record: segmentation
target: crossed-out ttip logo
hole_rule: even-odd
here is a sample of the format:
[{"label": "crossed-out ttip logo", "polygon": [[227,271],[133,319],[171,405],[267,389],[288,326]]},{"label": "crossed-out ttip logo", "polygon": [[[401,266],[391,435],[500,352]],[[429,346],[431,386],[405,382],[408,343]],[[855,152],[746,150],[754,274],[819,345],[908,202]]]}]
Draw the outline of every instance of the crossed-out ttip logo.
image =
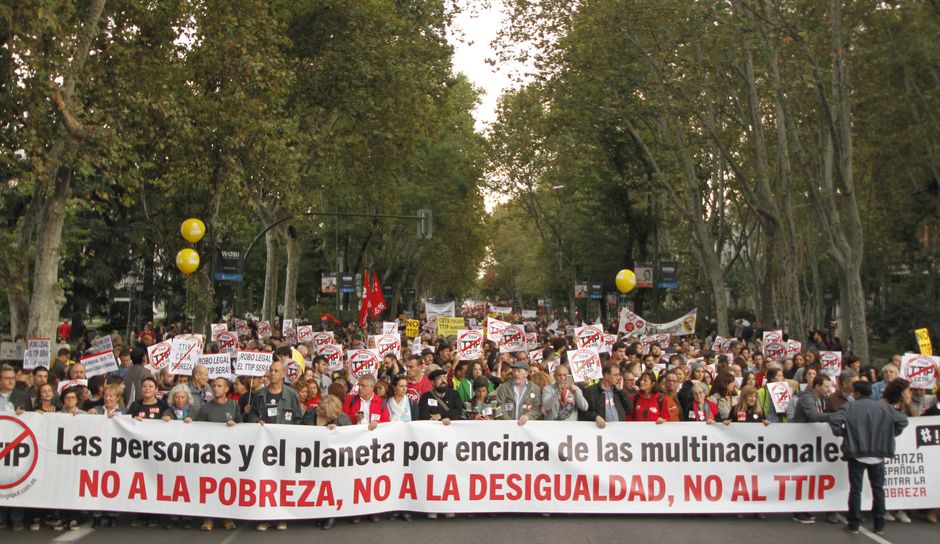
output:
[{"label": "crossed-out ttip logo", "polygon": [[0,497],[12,492],[19,495],[32,484],[32,480],[28,482],[25,488],[20,488],[30,477],[35,469],[38,457],[38,446],[36,438],[31,429],[22,421],[14,417],[0,415]]}]

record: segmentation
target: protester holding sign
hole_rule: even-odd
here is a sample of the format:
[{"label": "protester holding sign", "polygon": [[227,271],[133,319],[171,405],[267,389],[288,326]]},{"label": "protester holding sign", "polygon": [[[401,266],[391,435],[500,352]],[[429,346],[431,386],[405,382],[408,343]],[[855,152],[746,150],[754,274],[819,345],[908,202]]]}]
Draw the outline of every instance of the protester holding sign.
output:
[{"label": "protester holding sign", "polygon": [[584,395],[589,407],[579,413],[579,421],[594,421],[599,428],[604,428],[608,422],[620,422],[627,421],[629,414],[633,414],[633,405],[628,395],[624,390],[619,365],[608,363],[602,366],[602,377],[600,381],[584,389]]}]

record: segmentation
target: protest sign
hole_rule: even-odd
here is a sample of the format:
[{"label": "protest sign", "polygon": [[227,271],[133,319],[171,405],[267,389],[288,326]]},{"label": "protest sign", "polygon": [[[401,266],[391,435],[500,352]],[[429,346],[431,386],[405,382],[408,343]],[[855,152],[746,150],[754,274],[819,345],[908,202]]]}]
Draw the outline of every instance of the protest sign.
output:
[{"label": "protest sign", "polygon": [[483,335],[481,331],[473,330],[459,330],[457,334],[457,339],[455,353],[458,360],[474,360],[483,358],[483,348],[482,350]]},{"label": "protest sign", "polygon": [[171,341],[172,346],[169,363],[170,374],[179,375],[191,375],[193,367],[198,360],[199,355],[203,354],[203,335],[187,334],[174,337]]},{"label": "protest sign", "polygon": [[313,341],[314,337],[314,331],[312,325],[302,325],[298,326],[296,330],[297,340],[299,344],[304,344]]},{"label": "protest sign", "polygon": [[401,337],[396,333],[394,334],[385,334],[372,336],[374,343],[374,348],[378,351],[380,358],[384,358],[387,355],[392,355],[398,360],[402,359],[401,350],[402,352]]},{"label": "protest sign", "polygon": [[413,319],[407,319],[406,322],[406,337],[410,338],[414,338],[418,336],[420,328],[420,324],[419,320]]},{"label": "protest sign", "polygon": [[625,334],[629,336],[636,335],[669,334],[678,336],[691,335],[695,333],[695,329],[697,317],[697,308],[676,319],[666,323],[651,323],[626,308],[622,308],[619,316],[618,333]]},{"label": "protest sign", "polygon": [[393,322],[383,322],[382,329],[382,334],[398,334],[398,322],[397,321]]},{"label": "protest sign", "polygon": [[[3,436],[28,436],[10,459],[16,478],[3,483],[0,507],[125,512],[265,521],[367,515],[398,511],[443,513],[684,514],[827,512],[843,510],[848,499],[849,480],[837,439],[825,424],[749,425],[703,425],[696,422],[615,424],[598,433],[594,422],[529,422],[522,427],[513,421],[455,421],[449,426],[421,420],[404,425],[380,425],[372,432],[363,425],[328,428],[291,425],[235,425],[150,421],[128,423],[129,419],[28,413],[1,421]],[[896,455],[885,460],[886,473],[905,475],[885,479],[886,509],[920,510],[940,507],[940,470],[940,449],[931,441],[940,417],[918,417],[897,437]],[[166,444],[166,455],[143,454],[146,444]],[[75,446],[91,440],[102,447],[78,450]],[[862,509],[870,508],[870,491],[863,491]],[[433,459],[422,461],[421,447]]]},{"label": "protest sign", "polygon": [[457,334],[457,331],[465,328],[465,322],[463,317],[445,317],[439,316],[437,319],[437,331],[438,335],[445,337]]},{"label": "protest sign", "polygon": [[713,380],[717,374],[717,368],[715,363],[711,363],[713,364],[705,365],[704,369],[710,375]]},{"label": "protest sign", "polygon": [[512,313],[512,307],[494,306],[490,306],[490,312],[493,313],[505,315],[508,315]]},{"label": "protest sign", "polygon": [[[249,336],[251,333],[250,328],[248,324],[245,320],[234,318],[233,321],[234,328],[237,336]],[[270,336],[270,325],[269,323],[268,332],[268,336]]]},{"label": "protest sign", "polygon": [[780,361],[786,358],[788,347],[787,343],[783,338],[783,332],[779,330],[774,331],[763,331],[762,352],[763,356],[769,359]]},{"label": "protest sign", "polygon": [[771,331],[764,331],[762,335],[762,343],[766,344],[776,342],[783,342],[783,330],[773,330]]},{"label": "protest sign", "polygon": [[796,340],[790,339],[787,342],[786,358],[791,358],[798,354],[800,354],[802,350],[802,343]]},{"label": "protest sign", "polygon": [[509,325],[501,331],[499,344],[500,348],[500,353],[512,353],[526,350],[524,331],[522,327],[518,325]]},{"label": "protest sign", "polygon": [[69,388],[74,387],[87,387],[88,379],[74,379],[70,380],[62,380],[57,383],[57,392],[60,396],[63,391]]},{"label": "protest sign", "polygon": [[116,372],[118,368],[117,362],[112,351],[106,351],[83,357],[79,360],[85,367],[86,373],[86,377],[90,378],[98,375],[107,374],[111,372]]},{"label": "protest sign", "polygon": [[933,353],[931,341],[927,327],[926,328],[916,329],[915,332],[920,352],[923,355],[932,355]]},{"label": "protest sign", "polygon": [[618,328],[618,332],[630,336],[636,335],[637,336],[644,334],[647,321],[625,307],[621,309]]},{"label": "protest sign", "polygon": [[24,359],[26,348],[26,342],[2,342],[0,345],[0,361],[21,361]]},{"label": "protest sign", "polygon": [[491,317],[487,317],[486,324],[486,338],[499,344],[502,332],[510,325],[508,322],[502,321]]},{"label": "protest sign", "polygon": [[100,353],[106,351],[113,351],[113,344],[112,339],[110,335],[105,334],[96,337],[91,343],[91,349],[96,353]]},{"label": "protest sign", "polygon": [[326,358],[329,370],[333,372],[341,371],[344,365],[343,350],[342,346],[330,344],[319,346],[318,355]]},{"label": "protest sign", "polygon": [[575,339],[577,347],[581,349],[592,349],[598,352],[609,351],[609,348],[607,347],[602,327],[598,325],[581,326],[575,329]]},{"label": "protest sign", "polygon": [[522,310],[521,313],[521,317],[524,319],[530,320],[538,318],[537,317],[537,310]]},{"label": "protest sign", "polygon": [[569,365],[571,372],[574,383],[580,383],[602,378],[601,362],[597,351],[589,348],[582,348],[567,352]]},{"label": "protest sign", "polygon": [[436,317],[455,317],[455,303],[451,302],[439,304],[435,304],[427,302],[425,304],[425,314],[427,318]]},{"label": "protest sign", "polygon": [[932,390],[935,386],[937,381],[938,365],[940,365],[940,357],[911,353],[907,353],[902,356],[900,372],[900,376],[909,382],[912,388]]},{"label": "protest sign", "polygon": [[381,363],[381,357],[377,349],[354,349],[347,351],[347,360],[351,383],[357,383],[360,378],[368,374],[377,377],[379,367]]},{"label": "protest sign", "polygon": [[538,339],[538,333],[530,333],[526,332],[524,336],[525,336],[525,342],[526,350],[529,351],[537,349],[540,345]]},{"label": "protest sign", "polygon": [[217,342],[220,334],[228,331],[227,324],[223,323],[212,323],[211,326],[211,333],[210,337],[212,342]]},{"label": "protest sign", "polygon": [[774,382],[766,384],[767,391],[772,401],[775,412],[779,414],[783,414],[786,413],[792,394],[789,384],[785,381],[781,382]]},{"label": "protest sign", "polygon": [[231,379],[232,373],[231,356],[227,353],[219,353],[215,354],[205,354],[199,356],[197,363],[207,368],[209,378],[214,379],[219,377]]},{"label": "protest sign", "polygon": [[235,376],[265,376],[273,361],[272,352],[249,351],[239,350],[236,354],[234,369]]},{"label": "protest sign", "polygon": [[293,319],[284,319],[282,323],[282,336],[284,340],[292,344],[296,344],[296,335],[297,335]]},{"label": "protest sign", "polygon": [[52,340],[47,338],[30,338],[27,343],[27,348],[24,353],[23,362],[23,370],[32,370],[40,366],[49,369],[52,357],[51,353]]},{"label": "protest sign", "polygon": [[334,342],[334,333],[331,331],[322,331],[318,332],[315,332],[313,336],[314,349],[315,353],[320,354],[320,350],[323,346],[332,345]]},{"label": "protest sign", "polygon": [[269,321],[261,321],[258,325],[258,335],[260,339],[265,340],[272,336],[272,329],[271,325]]},{"label": "protest sign", "polygon": [[172,341],[166,340],[152,345],[147,348],[148,356],[148,364],[146,365],[154,375],[158,374],[170,361],[170,357],[172,349]]},{"label": "protest sign", "polygon": [[842,367],[842,352],[838,351],[821,351],[819,355],[821,370],[827,373],[827,374],[833,381],[840,375]]},{"label": "protest sign", "polygon": [[531,364],[541,365],[544,359],[544,349],[536,349],[529,351],[529,359]]},{"label": "protest sign", "polygon": [[225,330],[219,334],[216,341],[219,351],[226,354],[234,354],[239,348],[236,334],[232,331]]}]

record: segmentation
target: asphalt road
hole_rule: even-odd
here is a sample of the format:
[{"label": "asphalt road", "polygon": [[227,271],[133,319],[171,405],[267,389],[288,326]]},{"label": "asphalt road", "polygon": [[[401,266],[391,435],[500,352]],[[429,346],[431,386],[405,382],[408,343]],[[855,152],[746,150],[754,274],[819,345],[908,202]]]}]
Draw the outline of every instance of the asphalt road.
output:
[{"label": "asphalt road", "polygon": [[842,525],[827,524],[824,515],[819,515],[816,525],[799,525],[788,516],[772,515],[763,521],[748,517],[739,520],[733,516],[571,516],[504,515],[430,520],[418,515],[412,522],[382,520],[375,524],[364,518],[358,525],[341,518],[333,529],[326,531],[314,526],[313,522],[292,522],[286,531],[257,532],[253,523],[242,522],[233,532],[217,528],[211,532],[201,532],[196,521],[193,529],[129,528],[130,518],[122,517],[118,527],[93,529],[87,521],[79,530],[56,533],[45,527],[35,532],[28,530],[13,534],[9,528],[0,533],[2,541],[20,544],[38,544],[70,542],[85,544],[126,544],[180,541],[190,544],[229,544],[282,543],[299,544],[324,539],[331,543],[396,542],[498,542],[509,543],[529,541],[534,537],[547,542],[601,543],[648,541],[663,543],[728,544],[734,542],[764,542],[770,537],[780,542],[796,542],[800,544],[889,543],[903,544],[937,542],[940,537],[940,525],[930,525],[923,521],[923,515],[915,512],[913,524],[889,523],[884,538],[867,531],[856,536],[842,532]]}]

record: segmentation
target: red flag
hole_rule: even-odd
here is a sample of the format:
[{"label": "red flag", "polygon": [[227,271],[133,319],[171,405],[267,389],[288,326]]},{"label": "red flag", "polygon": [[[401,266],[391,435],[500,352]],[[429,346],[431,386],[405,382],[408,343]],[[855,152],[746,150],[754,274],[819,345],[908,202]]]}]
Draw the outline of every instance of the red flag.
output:
[{"label": "red flag", "polygon": [[371,300],[372,296],[370,290],[370,275],[368,269],[364,269],[363,284],[360,302],[359,325],[360,329],[365,329],[371,308]]},{"label": "red flag", "polygon": [[334,323],[336,325],[340,325],[341,321],[331,314],[327,313],[321,313],[320,317],[321,321],[330,321]]},{"label": "red flag", "polygon": [[372,309],[372,318],[375,319],[381,315],[387,307],[382,288],[379,282],[378,274],[373,273],[372,289],[370,302]]}]

